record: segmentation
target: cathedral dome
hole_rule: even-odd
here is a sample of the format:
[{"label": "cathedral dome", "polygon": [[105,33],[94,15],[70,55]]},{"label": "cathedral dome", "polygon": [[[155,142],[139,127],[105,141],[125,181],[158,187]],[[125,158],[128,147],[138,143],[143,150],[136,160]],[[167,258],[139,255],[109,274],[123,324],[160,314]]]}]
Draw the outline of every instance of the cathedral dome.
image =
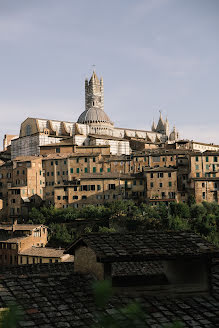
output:
[{"label": "cathedral dome", "polygon": [[87,110],[84,111],[79,117],[77,122],[80,123],[84,124],[97,123],[105,123],[112,124],[112,123],[106,113],[101,109],[93,107],[92,107]]}]

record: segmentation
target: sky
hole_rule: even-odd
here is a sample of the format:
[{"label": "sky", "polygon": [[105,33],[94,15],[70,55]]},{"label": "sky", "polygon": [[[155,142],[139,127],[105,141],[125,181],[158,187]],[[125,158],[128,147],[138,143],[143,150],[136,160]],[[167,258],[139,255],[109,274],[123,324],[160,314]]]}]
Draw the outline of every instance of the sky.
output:
[{"label": "sky", "polygon": [[105,111],[117,127],[143,129],[150,130],[153,118],[157,121],[160,109],[164,118],[168,116],[171,127],[176,126],[181,137],[198,141],[219,144],[218,122],[219,116],[219,0],[79,0],[0,0],[0,140],[6,134],[19,134],[20,124],[28,117],[33,117],[71,121],[76,121],[84,108],[84,79],[91,76],[94,64],[97,75],[103,77],[104,87]]}]

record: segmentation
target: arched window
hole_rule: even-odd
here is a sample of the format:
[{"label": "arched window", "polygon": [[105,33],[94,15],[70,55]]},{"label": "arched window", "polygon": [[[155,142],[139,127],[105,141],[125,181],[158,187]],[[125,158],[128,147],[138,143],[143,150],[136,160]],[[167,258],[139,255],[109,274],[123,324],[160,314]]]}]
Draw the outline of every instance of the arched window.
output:
[{"label": "arched window", "polygon": [[31,127],[32,126],[28,125],[26,127],[26,136],[30,136],[31,134]]}]

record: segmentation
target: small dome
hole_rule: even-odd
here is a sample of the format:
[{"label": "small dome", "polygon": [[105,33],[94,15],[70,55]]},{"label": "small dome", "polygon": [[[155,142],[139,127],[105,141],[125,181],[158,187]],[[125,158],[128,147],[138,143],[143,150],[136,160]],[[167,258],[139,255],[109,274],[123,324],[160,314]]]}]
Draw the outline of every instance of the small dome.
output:
[{"label": "small dome", "polygon": [[107,123],[112,124],[109,118],[105,112],[102,109],[94,108],[93,107],[89,109],[84,111],[79,117],[77,122],[80,123],[84,124],[95,123]]}]

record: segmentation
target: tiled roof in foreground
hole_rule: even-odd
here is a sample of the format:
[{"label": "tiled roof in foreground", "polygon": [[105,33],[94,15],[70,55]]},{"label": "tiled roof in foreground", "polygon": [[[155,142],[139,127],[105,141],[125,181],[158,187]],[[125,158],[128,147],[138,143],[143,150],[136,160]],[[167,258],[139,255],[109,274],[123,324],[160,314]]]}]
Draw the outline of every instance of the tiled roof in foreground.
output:
[{"label": "tiled roof in foreground", "polygon": [[68,248],[65,252],[68,253],[73,254],[76,248],[84,245],[89,247],[94,251],[99,262],[113,262],[132,261],[137,262],[141,261],[165,259],[173,259],[181,257],[199,257],[204,256],[215,257],[219,257],[219,249],[213,246],[213,245],[196,234],[189,232],[156,232],[150,231],[144,234],[128,233],[124,234],[118,233],[100,233],[92,233],[83,235]]},{"label": "tiled roof in foreground", "polygon": [[[92,291],[92,280],[91,276],[72,273],[73,265],[61,263],[62,264],[27,266],[20,268],[20,275],[16,275],[9,276],[6,271],[0,274],[0,308],[5,308],[10,301],[15,301],[23,311],[23,316],[18,323],[17,328],[31,327],[32,328],[64,328],[75,327],[86,328],[94,326],[96,309]],[[120,308],[134,301],[140,303],[144,312],[148,317],[148,327],[157,328],[161,328],[164,324],[168,324],[178,320],[184,323],[184,327],[207,328],[212,328],[219,327],[219,275],[216,271],[213,275],[213,292],[212,296],[195,296],[171,298],[169,295],[165,298],[157,297],[149,297],[145,295],[135,297],[132,295],[124,295],[120,294],[113,296],[106,308],[100,312],[112,315]],[[121,314],[121,321],[125,318]]]}]

